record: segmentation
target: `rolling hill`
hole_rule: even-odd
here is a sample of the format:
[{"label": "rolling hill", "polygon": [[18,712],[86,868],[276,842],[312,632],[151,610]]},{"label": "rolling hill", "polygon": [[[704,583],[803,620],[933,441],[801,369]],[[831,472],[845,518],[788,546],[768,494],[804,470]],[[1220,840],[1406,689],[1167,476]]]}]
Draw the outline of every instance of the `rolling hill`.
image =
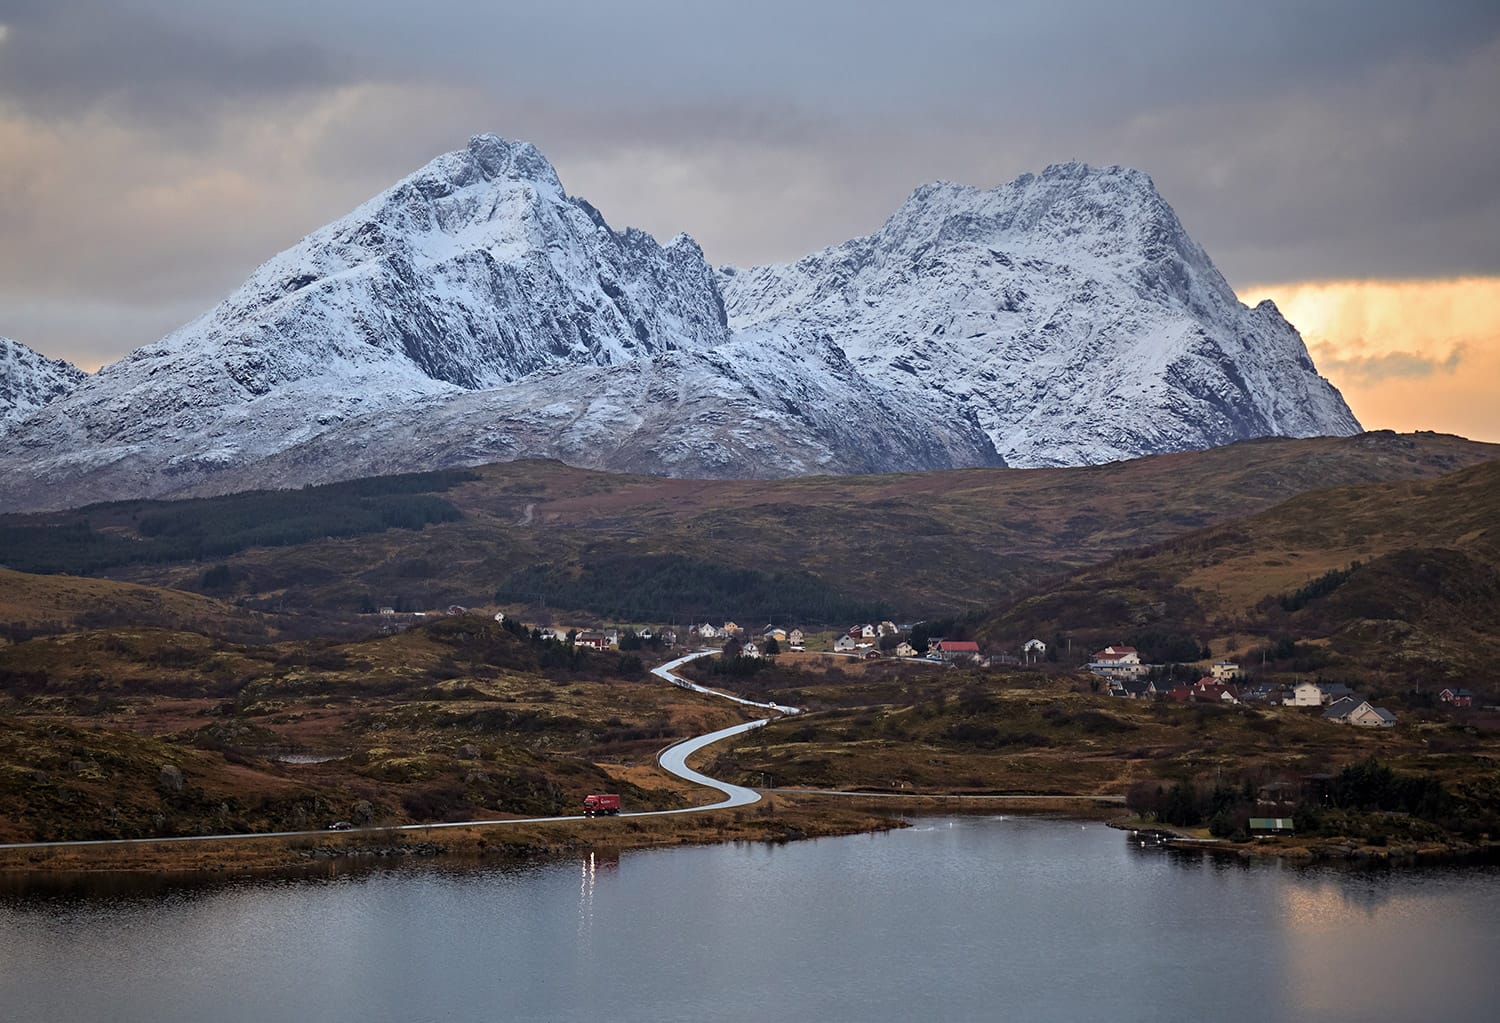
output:
[{"label": "rolling hill", "polygon": [[[1120,554],[1264,511],[1304,492],[1333,485],[1430,479],[1500,456],[1497,447],[1434,434],[1399,435],[1377,432],[1343,438],[1271,439],[1091,467],[1029,470],[991,469],[758,481],[704,481],[603,473],[549,462],[513,462],[462,470],[176,502],[122,502],[66,512],[0,517],[0,563],[25,571],[87,573],[196,591],[256,607],[329,612],[504,604],[540,611],[586,611],[624,621],[685,621],[710,616],[836,622],[873,613],[907,616],[985,611],[1011,603],[1047,583]],[[1277,584],[1294,587],[1308,574],[1292,567]]]},{"label": "rolling hill", "polygon": [[1184,638],[1226,654],[1259,651],[1289,670],[1349,672],[1435,686],[1494,676],[1500,635],[1500,461],[1489,461],[1434,479],[1368,483],[1310,491],[1261,512],[1126,553],[1015,604],[987,622],[980,632],[992,644],[1007,645],[1015,635],[1069,632],[1088,642],[1139,640],[1146,658]]}]

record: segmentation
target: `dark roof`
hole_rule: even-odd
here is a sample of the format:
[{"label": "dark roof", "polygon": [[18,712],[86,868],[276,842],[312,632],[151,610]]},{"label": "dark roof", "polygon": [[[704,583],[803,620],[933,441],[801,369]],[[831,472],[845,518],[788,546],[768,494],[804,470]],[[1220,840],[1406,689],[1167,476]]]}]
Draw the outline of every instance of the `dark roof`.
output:
[{"label": "dark roof", "polygon": [[1322,714],[1323,719],[1341,719],[1358,708],[1362,704],[1366,702],[1363,697],[1356,695],[1345,696],[1333,702]]}]

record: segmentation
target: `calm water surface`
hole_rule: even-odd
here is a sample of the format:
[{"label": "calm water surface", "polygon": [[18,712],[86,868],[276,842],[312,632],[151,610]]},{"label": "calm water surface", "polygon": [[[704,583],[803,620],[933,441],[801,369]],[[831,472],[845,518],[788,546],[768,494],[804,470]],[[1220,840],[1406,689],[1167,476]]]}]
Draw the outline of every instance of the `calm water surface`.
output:
[{"label": "calm water surface", "polygon": [[22,1021],[527,1020],[1100,1020],[1495,1021],[1500,1016],[1500,871],[1493,867],[1376,871],[1229,863],[1146,848],[1099,824],[1019,818],[922,819],[910,831],[781,845],[737,845],[600,855],[524,867],[423,868],[222,884],[46,888],[14,882],[0,889],[0,1020]]}]

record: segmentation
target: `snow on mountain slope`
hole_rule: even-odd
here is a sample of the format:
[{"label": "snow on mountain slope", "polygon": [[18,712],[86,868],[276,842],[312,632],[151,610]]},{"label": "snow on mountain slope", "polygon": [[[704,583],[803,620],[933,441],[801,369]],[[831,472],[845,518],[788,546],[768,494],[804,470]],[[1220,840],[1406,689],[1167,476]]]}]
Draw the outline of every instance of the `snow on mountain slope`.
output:
[{"label": "snow on mountain slope", "polygon": [[105,369],[6,442],[0,469],[46,482],[0,496],[0,509],[36,510],[125,497],[199,495],[272,484],[299,485],[372,473],[536,455],[555,455],[583,465],[691,475],[758,476],[1002,464],[972,418],[929,420],[861,379],[834,346],[732,337],[713,273],[693,240],[681,235],[664,248],[640,230],[612,231],[590,204],[566,195],[552,167],[531,145],[477,135],[466,150],[441,156],[413,176],[265,263],[235,293],[206,315]]},{"label": "snow on mountain slope", "polygon": [[70,392],[88,378],[88,374],[65,361],[50,359],[11,339],[0,337],[0,436],[50,402]]},{"label": "snow on mountain slope", "polygon": [[720,270],[720,282],[734,327],[837,342],[866,379],[897,394],[922,398],[941,414],[974,416],[1009,464],[1019,466],[1090,464],[1166,451],[1207,447],[1262,435],[1346,435],[1361,429],[1336,390],[1316,373],[1301,338],[1269,302],[1245,308],[1143,173],[1124,168],[1062,164],[988,191],[947,183],[924,185],[876,232],[785,265]]},{"label": "snow on mountain slope", "polygon": [[663,247],[641,231],[614,232],[588,202],[566,195],[552,167],[531,145],[482,134],[269,261],[216,309],[62,393],[2,438],[0,476],[29,485],[0,487],[0,510],[40,510],[120,498],[198,495],[543,455],[584,466],[685,476],[740,477],[1099,462],[1271,434],[1349,434],[1360,429],[1335,390],[1316,374],[1299,337],[1269,303],[1246,310],[1140,172],[1066,164],[986,192],[947,183],[923,186],[879,231],[788,265],[713,272],[686,235]]},{"label": "snow on mountain slope", "polygon": [[707,352],[668,351],[616,366],[551,369],[512,385],[415,402],[399,416],[372,417],[258,464],[256,473],[268,485],[287,486],[306,481],[308,464],[334,466],[349,476],[416,470],[439,465],[473,465],[522,457],[551,457],[573,464],[622,471],[711,478],[757,478],[1004,465],[975,423],[934,423],[861,382],[838,348],[826,345],[791,354],[780,348],[781,339],[755,337],[752,333]]},{"label": "snow on mountain slope", "polygon": [[684,345],[707,347],[728,340],[722,302],[698,246],[683,235],[664,248],[640,231],[613,232],[589,203],[567,196],[550,165],[530,144],[476,135],[465,150],[441,156],[396,186],[265,263],[229,298],[197,320],[101,371],[10,442],[7,461],[22,463],[54,484],[62,501],[73,481],[83,490],[131,495],[171,493],[316,437],[346,420],[375,414],[416,398],[500,385],[554,365],[612,365]]}]

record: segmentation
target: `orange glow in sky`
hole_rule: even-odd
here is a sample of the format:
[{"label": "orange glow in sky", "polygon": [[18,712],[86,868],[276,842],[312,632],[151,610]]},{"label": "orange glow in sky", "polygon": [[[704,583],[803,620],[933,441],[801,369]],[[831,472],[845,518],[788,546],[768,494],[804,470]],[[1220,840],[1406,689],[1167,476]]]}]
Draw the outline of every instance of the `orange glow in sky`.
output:
[{"label": "orange glow in sky", "polygon": [[1500,276],[1430,281],[1330,281],[1258,286],[1242,290],[1239,298],[1251,306],[1269,297],[1301,332],[1319,372],[1337,386],[1365,429],[1429,430],[1500,443]]}]

